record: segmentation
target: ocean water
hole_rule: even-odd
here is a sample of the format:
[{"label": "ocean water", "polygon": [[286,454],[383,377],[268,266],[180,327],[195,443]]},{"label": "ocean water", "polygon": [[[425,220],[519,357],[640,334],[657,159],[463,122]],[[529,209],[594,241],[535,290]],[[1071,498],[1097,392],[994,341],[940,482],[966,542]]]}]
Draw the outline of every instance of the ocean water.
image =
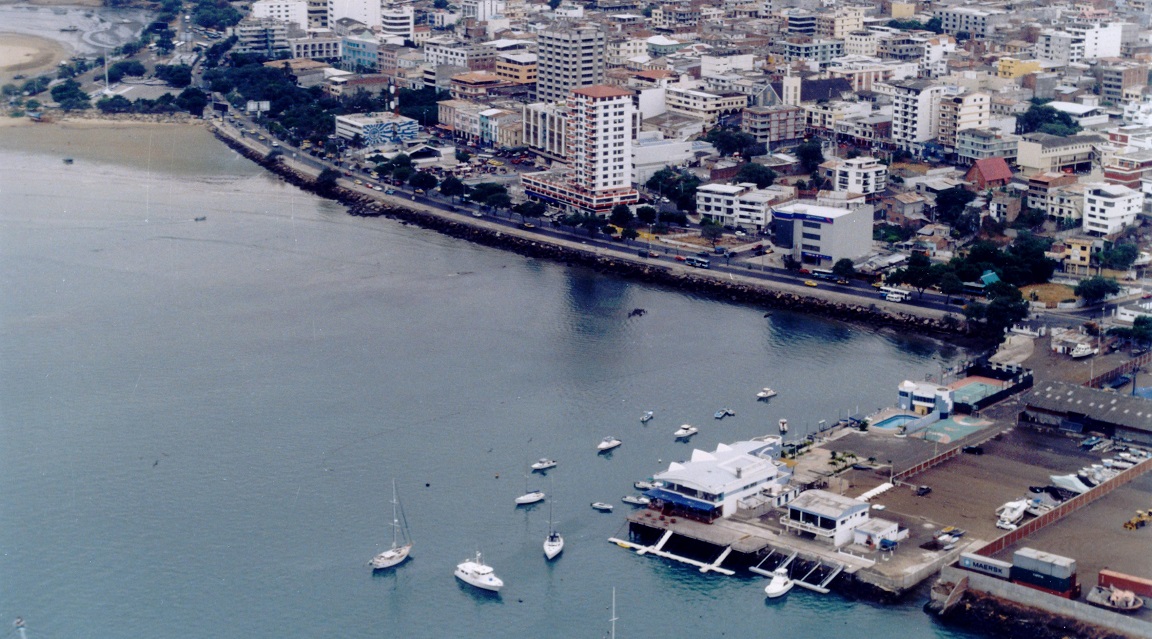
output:
[{"label": "ocean water", "polygon": [[[940,342],[784,312],[771,312],[620,280],[462,242],[390,220],[352,218],[340,206],[284,185],[195,128],[135,127],[100,129],[53,127],[0,129],[0,621],[24,617],[29,639],[89,637],[605,637],[613,590],[617,590],[617,637],[945,637],[968,637],[922,613],[923,596],[890,607],[799,590],[766,603],[760,578],[725,577],[633,554],[605,541],[625,532],[622,497],[633,484],[700,448],[772,432],[782,416],[797,437],[847,414],[893,404],[898,381],[931,373],[962,354]],[[391,480],[395,479],[415,540],[412,560],[390,572],[372,574],[365,562],[390,542]],[[516,509],[512,500],[528,487],[547,491],[568,546],[557,562],[545,562],[540,548],[548,527],[548,504]],[[457,584],[452,568],[478,549],[507,584],[498,597]],[[546,455],[560,462],[547,476],[525,477],[528,464]],[[675,442],[671,433],[684,422],[701,428],[691,444]],[[610,455],[596,455],[595,444],[609,434],[625,442]],[[763,385],[779,390],[769,405],[754,400]],[[591,511],[591,501],[616,503],[614,515]],[[717,422],[711,414],[731,406],[738,415]],[[643,426],[638,419],[648,409],[657,417]]]}]

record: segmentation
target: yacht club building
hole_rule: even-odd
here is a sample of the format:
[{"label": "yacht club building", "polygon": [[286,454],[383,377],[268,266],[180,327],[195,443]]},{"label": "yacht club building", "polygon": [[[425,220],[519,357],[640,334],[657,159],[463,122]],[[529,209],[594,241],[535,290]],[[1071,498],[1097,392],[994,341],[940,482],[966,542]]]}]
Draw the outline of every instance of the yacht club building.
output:
[{"label": "yacht club building", "polygon": [[776,505],[782,505],[791,495],[785,488],[791,475],[787,468],[776,463],[782,441],[780,437],[766,437],[758,441],[743,441],[730,444],[718,444],[714,451],[694,450],[689,461],[671,463],[666,471],[654,475],[654,479],[660,483],[658,487],[646,492],[656,506],[667,512],[707,522],[734,514],[743,502],[762,502],[764,497],[772,498]]},{"label": "yacht club building", "polygon": [[788,504],[787,514],[780,519],[780,523],[790,532],[814,535],[817,539],[826,541],[835,547],[841,547],[854,541],[855,529],[869,521],[869,503],[823,490],[809,490],[800,494]]}]

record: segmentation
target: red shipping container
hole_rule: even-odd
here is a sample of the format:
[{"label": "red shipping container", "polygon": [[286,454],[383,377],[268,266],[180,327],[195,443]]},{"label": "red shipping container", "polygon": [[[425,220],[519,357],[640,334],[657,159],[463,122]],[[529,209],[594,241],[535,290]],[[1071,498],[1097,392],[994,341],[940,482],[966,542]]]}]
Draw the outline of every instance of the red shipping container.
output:
[{"label": "red shipping container", "polygon": [[1116,572],[1105,569],[1099,572],[1098,579],[1098,585],[1105,586],[1113,586],[1120,589],[1129,590],[1140,596],[1152,597],[1152,580]]},{"label": "red shipping container", "polygon": [[1012,579],[1011,582],[1018,585],[1029,588],[1041,591],[1055,596],[1074,600],[1079,598],[1081,594],[1081,588],[1079,584],[1075,585],[1067,591],[1058,591],[1043,587],[1038,585],[1015,579]]}]

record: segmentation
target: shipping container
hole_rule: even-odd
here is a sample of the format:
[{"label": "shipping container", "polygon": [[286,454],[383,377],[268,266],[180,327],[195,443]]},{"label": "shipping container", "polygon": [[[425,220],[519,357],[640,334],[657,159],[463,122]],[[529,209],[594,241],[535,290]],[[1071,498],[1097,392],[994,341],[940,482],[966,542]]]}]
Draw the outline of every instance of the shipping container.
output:
[{"label": "shipping container", "polygon": [[1012,583],[1025,587],[1047,593],[1062,598],[1074,600],[1079,599],[1081,594],[1081,588],[1079,584],[1075,585],[1072,589],[1065,591],[1057,591],[1037,585],[1012,579]]},{"label": "shipping container", "polygon": [[1019,567],[1014,565],[1010,572],[1010,577],[1013,582],[1020,582],[1032,585],[1038,586],[1044,589],[1062,593],[1072,590],[1076,584],[1076,577],[1064,578],[1058,578],[1053,576]]},{"label": "shipping container", "polygon": [[1012,564],[1002,561],[971,553],[961,553],[959,565],[962,568],[986,574],[1003,579],[1009,579]]},{"label": "shipping container", "polygon": [[1152,597],[1152,580],[1104,569],[1099,572],[1098,579],[1098,584],[1104,586],[1113,586],[1122,589],[1129,590],[1141,596]]},{"label": "shipping container", "polygon": [[1031,548],[1022,548],[1013,554],[1013,565],[1029,570],[1059,578],[1069,578],[1076,574],[1077,568],[1075,559],[1049,553]]}]

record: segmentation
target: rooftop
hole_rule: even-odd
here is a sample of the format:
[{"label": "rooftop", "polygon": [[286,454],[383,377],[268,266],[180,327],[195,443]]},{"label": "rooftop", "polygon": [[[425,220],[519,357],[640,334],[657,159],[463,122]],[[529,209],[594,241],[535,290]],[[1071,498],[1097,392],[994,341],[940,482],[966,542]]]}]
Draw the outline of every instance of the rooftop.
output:
[{"label": "rooftop", "polygon": [[634,92],[629,90],[614,86],[606,85],[593,85],[572,90],[572,93],[588,97],[597,98],[619,97],[632,96]]},{"label": "rooftop", "polygon": [[809,490],[800,494],[792,501],[788,505],[790,509],[797,509],[831,518],[840,518],[851,511],[870,508],[868,503],[849,497],[821,490]]}]

